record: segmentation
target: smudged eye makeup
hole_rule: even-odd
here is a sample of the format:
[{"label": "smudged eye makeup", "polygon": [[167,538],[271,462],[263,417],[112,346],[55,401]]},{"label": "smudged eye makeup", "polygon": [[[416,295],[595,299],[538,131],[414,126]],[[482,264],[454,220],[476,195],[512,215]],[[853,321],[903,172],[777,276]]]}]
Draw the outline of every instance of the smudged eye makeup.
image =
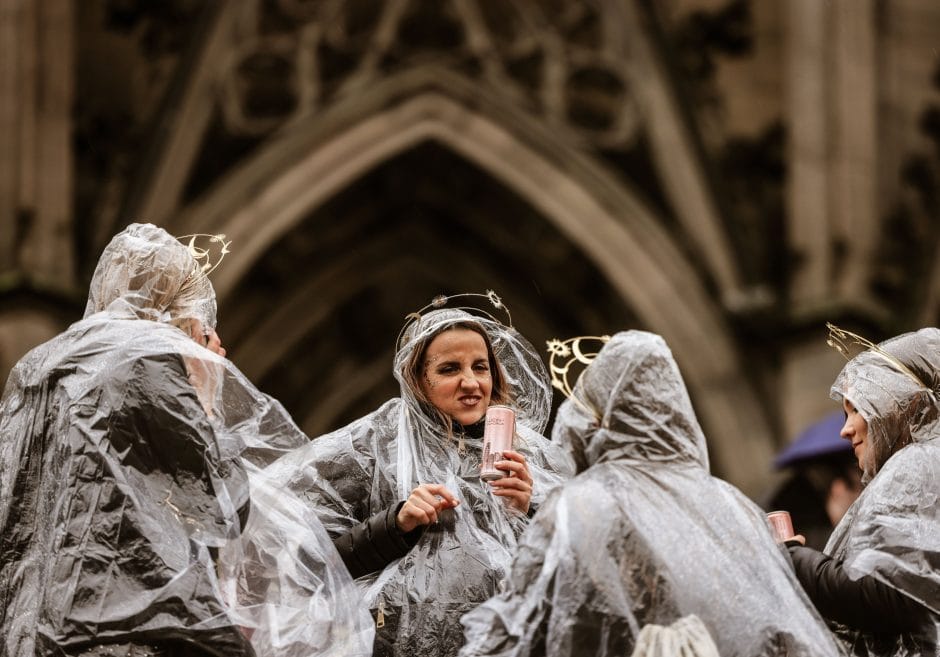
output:
[{"label": "smudged eye makeup", "polygon": [[[439,364],[435,367],[432,367],[432,363],[429,360],[425,368],[425,379],[428,380],[431,374],[444,375],[457,374],[461,372],[460,364],[455,362],[447,362]],[[489,373],[490,369],[488,361],[477,361],[472,366],[472,370],[478,374],[485,374]]]},{"label": "smudged eye makeup", "polygon": [[430,402],[439,410],[461,424],[468,425],[480,420],[489,405],[493,386],[489,352],[483,337],[475,331],[464,329],[456,329],[443,332],[434,338],[428,346],[421,379],[421,385]]}]

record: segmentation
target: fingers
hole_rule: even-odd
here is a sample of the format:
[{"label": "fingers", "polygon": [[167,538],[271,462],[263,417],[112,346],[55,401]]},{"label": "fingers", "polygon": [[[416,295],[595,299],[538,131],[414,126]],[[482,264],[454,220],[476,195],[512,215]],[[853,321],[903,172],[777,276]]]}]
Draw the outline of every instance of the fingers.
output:
[{"label": "fingers", "polygon": [[508,504],[523,513],[528,513],[532,492],[533,481],[527,465],[525,456],[521,453],[513,450],[506,450],[501,453],[502,460],[496,462],[495,466],[500,470],[509,471],[509,476],[489,482],[494,496],[505,497]]},{"label": "fingers", "polygon": [[437,521],[440,507],[419,498],[410,497],[403,510],[420,524],[430,524]]},{"label": "fingers", "polygon": [[406,533],[414,529],[419,526],[432,524],[437,521],[437,510],[434,505],[428,502],[412,493],[402,506],[396,518],[396,522],[401,530]]},{"label": "fingers", "polygon": [[417,488],[412,493],[408,500],[409,503],[426,512],[430,522],[436,522],[438,512],[444,508],[448,508],[449,504],[425,490]]},{"label": "fingers", "polygon": [[396,521],[401,531],[408,532],[418,526],[427,525],[437,522],[441,510],[458,506],[460,502],[446,487],[438,484],[422,484],[413,490],[399,512]]},{"label": "fingers", "polygon": [[531,498],[531,491],[525,491],[506,487],[497,489],[496,488],[492,491],[495,496],[509,498],[520,503],[524,503],[526,508]]},{"label": "fingers", "polygon": [[532,484],[520,477],[516,477],[510,476],[488,482],[491,487],[495,489],[507,489],[505,488],[531,493],[532,489]]},{"label": "fingers", "polygon": [[422,484],[411,493],[413,494],[419,490],[425,491],[431,494],[431,496],[440,496],[451,507],[456,507],[460,502],[452,492],[442,485],[438,484]]},{"label": "fingers", "polygon": [[[493,495],[505,498],[508,504],[524,514],[528,512],[531,499],[531,487],[516,478],[508,478],[491,482]],[[513,482],[523,487],[511,486],[498,486],[497,484],[502,481]]]},{"label": "fingers", "polygon": [[522,464],[526,464],[526,459],[523,453],[512,450],[505,450],[501,453],[504,460],[511,460],[518,463]]},{"label": "fingers", "polygon": [[496,467],[501,470],[510,470],[510,476],[516,476],[532,485],[532,480],[524,454],[515,451],[507,450],[502,453],[502,460],[495,463]]}]

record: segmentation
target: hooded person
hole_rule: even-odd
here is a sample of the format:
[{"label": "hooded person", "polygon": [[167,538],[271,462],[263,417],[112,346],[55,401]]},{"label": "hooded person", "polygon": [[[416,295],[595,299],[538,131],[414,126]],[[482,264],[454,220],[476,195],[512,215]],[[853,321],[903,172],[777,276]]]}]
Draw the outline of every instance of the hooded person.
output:
[{"label": "hooded person", "polygon": [[[215,330],[215,292],[193,252],[163,230],[149,224],[133,224],[114,237],[104,251],[93,275],[84,319],[23,357],[11,372],[0,406],[0,654],[9,657],[44,655],[154,655],[282,656],[327,654],[329,641],[340,634],[353,649],[340,654],[369,654],[372,628],[357,621],[358,598],[327,535],[297,500],[287,500],[287,509],[277,516],[291,541],[276,538],[264,520],[273,509],[259,467],[306,441],[279,403],[257,391],[225,357]],[[277,587],[278,578],[264,567],[279,558],[292,578],[292,588]],[[222,553],[229,558],[221,579],[217,570]],[[304,540],[304,554],[297,553],[295,541]]]},{"label": "hooded person", "polygon": [[794,578],[784,550],[773,541],[764,513],[734,487],[710,475],[705,440],[674,357],[661,337],[647,332],[629,331],[613,335],[590,363],[587,338],[550,342],[552,371],[562,375],[558,385],[565,391],[573,355],[588,364],[556,416],[552,439],[571,451],[579,474],[548,497],[522,537],[506,590],[463,617],[467,642],[460,656],[623,656],[638,648],[641,654],[662,654],[636,646],[649,625],[670,627],[687,654],[714,654],[713,641],[722,657],[823,656],[842,653]]},{"label": "hooded person", "polygon": [[[549,489],[571,471],[567,460],[541,435],[550,411],[550,386],[545,368],[534,349],[517,331],[490,317],[455,308],[440,308],[410,315],[399,341],[393,370],[402,392],[371,413],[285,457],[271,467],[289,488],[307,499],[335,541],[376,619],[375,655],[430,657],[455,655],[463,641],[459,617],[499,590],[522,529]],[[492,402],[508,406],[515,410],[516,432],[512,450],[504,452],[496,465],[511,475],[487,483],[480,479],[485,413]],[[503,308],[495,294],[488,293],[491,303]]]},{"label": "hooded person", "polygon": [[847,417],[840,435],[851,441],[860,466],[865,488],[834,530],[823,552],[788,543],[797,576],[824,617],[828,618],[853,655],[887,657],[940,654],[940,461],[940,329],[928,328],[895,337],[876,346],[851,333],[830,326],[830,343],[844,352],[849,343],[857,343],[869,348],[848,361],[831,388],[831,398],[842,403]]}]

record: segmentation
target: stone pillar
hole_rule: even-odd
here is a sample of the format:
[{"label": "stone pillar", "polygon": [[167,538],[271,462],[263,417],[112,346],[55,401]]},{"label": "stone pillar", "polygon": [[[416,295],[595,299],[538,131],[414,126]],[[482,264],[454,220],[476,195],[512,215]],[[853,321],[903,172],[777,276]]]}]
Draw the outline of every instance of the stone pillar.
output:
[{"label": "stone pillar", "polygon": [[877,104],[876,13],[874,0],[837,0],[831,4],[834,59],[832,87],[836,90],[831,114],[833,142],[833,216],[835,233],[846,245],[844,260],[837,274],[836,295],[847,300],[867,297],[871,262],[878,231],[879,218],[877,192],[877,163],[878,149]]},{"label": "stone pillar", "polygon": [[74,74],[73,5],[70,0],[0,0],[0,227],[0,272],[16,271],[45,287],[66,288],[73,283],[74,267],[72,229],[72,182],[71,118]]},{"label": "stone pillar", "polygon": [[787,124],[789,131],[789,159],[790,168],[788,210],[789,244],[797,259],[794,264],[790,292],[795,306],[816,303],[827,296],[832,266],[831,260],[832,250],[828,191],[832,183],[829,162],[831,156],[827,120],[828,83],[827,40],[828,12],[826,3],[815,0],[793,0],[788,3],[788,80]]},{"label": "stone pillar", "polygon": [[0,298],[4,302],[0,309],[0,381],[5,381],[10,367],[31,348],[57,334],[63,327],[63,318],[56,315],[54,306],[44,310],[32,306],[31,297],[37,290],[67,296],[74,285],[73,187],[72,128],[71,123],[74,77],[74,5],[72,0],[0,0]]},{"label": "stone pillar", "polygon": [[876,33],[874,0],[793,0],[788,3],[788,80],[787,125],[790,133],[789,244],[796,256],[790,292],[796,314],[811,311],[835,301],[866,303],[870,255],[877,230],[876,177],[877,132],[876,123]]},{"label": "stone pillar", "polygon": [[16,240],[19,159],[19,113],[21,101],[17,93],[21,66],[18,52],[21,40],[19,27],[21,22],[20,14],[26,13],[24,8],[17,11],[17,5],[26,5],[15,0],[0,0],[0,272],[8,272],[15,267],[14,251]]},{"label": "stone pillar", "polygon": [[779,386],[781,428],[785,439],[791,440],[806,426],[838,408],[828,398],[829,387],[845,361],[826,345],[825,322],[849,309],[866,314],[879,313],[868,291],[870,263],[878,226],[877,185],[877,88],[875,0],[789,0],[786,4],[788,41],[786,122],[789,132],[788,242],[795,256],[790,291],[792,320],[808,332],[783,350]]}]

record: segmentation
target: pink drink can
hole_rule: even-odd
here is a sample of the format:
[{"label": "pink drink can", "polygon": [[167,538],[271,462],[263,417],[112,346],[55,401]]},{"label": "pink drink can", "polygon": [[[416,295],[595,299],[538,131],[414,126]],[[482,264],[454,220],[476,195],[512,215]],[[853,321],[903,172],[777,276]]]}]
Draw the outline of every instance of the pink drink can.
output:
[{"label": "pink drink can", "polygon": [[786,511],[774,511],[767,514],[767,519],[770,525],[772,533],[776,542],[781,543],[793,537],[794,533],[790,514]]},{"label": "pink drink can", "polygon": [[483,441],[483,452],[481,465],[480,478],[485,481],[498,479],[509,476],[511,472],[496,469],[495,462],[502,459],[502,452],[512,449],[513,438],[515,433],[515,412],[507,406],[495,405],[488,408],[486,414]]}]

